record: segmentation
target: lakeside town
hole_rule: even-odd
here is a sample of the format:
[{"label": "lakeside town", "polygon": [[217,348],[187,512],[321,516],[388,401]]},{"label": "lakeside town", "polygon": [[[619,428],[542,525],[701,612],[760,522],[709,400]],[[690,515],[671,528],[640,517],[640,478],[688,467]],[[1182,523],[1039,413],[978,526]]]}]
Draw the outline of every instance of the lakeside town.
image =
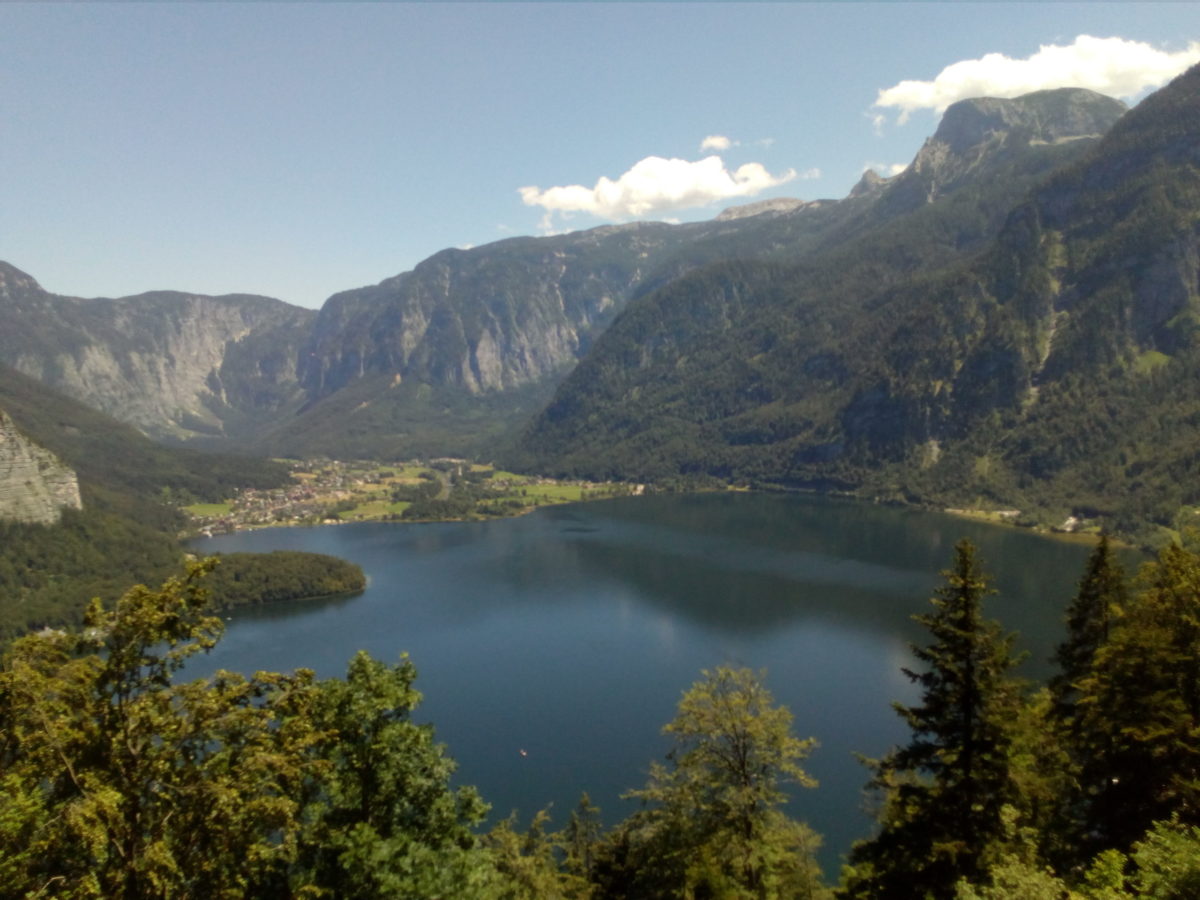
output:
[{"label": "lakeside town", "polygon": [[245,489],[223,503],[195,503],[184,508],[193,519],[194,532],[208,536],[259,527],[315,525],[365,521],[431,521],[497,518],[523,514],[540,506],[642,494],[644,485],[558,480],[544,477],[520,475],[462,459],[439,459],[388,464],[364,460],[345,461],[328,459],[290,461],[293,484],[269,490]]}]

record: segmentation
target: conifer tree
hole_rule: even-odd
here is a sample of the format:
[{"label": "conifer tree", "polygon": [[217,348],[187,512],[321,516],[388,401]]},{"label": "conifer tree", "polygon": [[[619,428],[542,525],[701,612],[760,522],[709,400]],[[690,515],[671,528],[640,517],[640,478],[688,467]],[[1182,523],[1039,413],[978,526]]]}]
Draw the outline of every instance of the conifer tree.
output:
[{"label": "conifer tree", "polygon": [[1107,535],[1101,535],[1098,544],[1090,556],[1076,594],[1067,610],[1067,638],[1056,650],[1055,658],[1059,671],[1050,681],[1055,716],[1070,728],[1075,722],[1079,683],[1090,674],[1096,652],[1108,639],[1114,619],[1126,602],[1125,575],[1113,553]]},{"label": "conifer tree", "polygon": [[912,650],[923,668],[902,671],[923,689],[919,705],[894,707],[912,730],[912,741],[875,763],[871,786],[884,795],[878,833],[853,847],[842,895],[875,900],[952,897],[958,878],[973,879],[986,868],[987,858],[1005,832],[1001,811],[1012,796],[1009,722],[1018,704],[1017,690],[1007,673],[1015,663],[1011,653],[1012,636],[1003,636],[997,623],[983,618],[982,603],[989,591],[987,578],[979,569],[974,546],[964,539],[956,545],[954,567],[942,573],[946,581],[931,600],[934,611],[913,617],[930,632],[932,642]]},{"label": "conifer tree", "polygon": [[1059,670],[1049,683],[1050,703],[1045,723],[1057,746],[1057,752],[1042,754],[1041,765],[1059,769],[1054,780],[1060,788],[1043,829],[1043,849],[1047,856],[1061,866],[1082,865],[1094,848],[1088,819],[1089,791],[1085,788],[1084,770],[1096,768],[1097,753],[1105,757],[1107,742],[1103,735],[1089,732],[1098,722],[1080,709],[1081,687],[1093,673],[1097,655],[1108,641],[1112,630],[1127,604],[1127,594],[1124,573],[1112,550],[1106,535],[1102,535],[1087,562],[1076,593],[1068,607],[1066,616],[1067,636],[1057,649],[1054,658]]},{"label": "conifer tree", "polygon": [[1090,674],[1080,684],[1080,744],[1076,752],[1083,761],[1079,776],[1087,854],[1110,848],[1126,850],[1155,822],[1177,815],[1183,824],[1200,824],[1200,559],[1176,545],[1170,545],[1139,575],[1139,591],[1112,629],[1109,640],[1098,649]]}]

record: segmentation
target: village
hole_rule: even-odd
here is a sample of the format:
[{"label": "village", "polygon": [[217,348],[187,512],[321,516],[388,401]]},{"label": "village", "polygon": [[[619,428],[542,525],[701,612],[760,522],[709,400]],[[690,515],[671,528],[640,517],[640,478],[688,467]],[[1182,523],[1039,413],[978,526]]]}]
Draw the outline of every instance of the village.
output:
[{"label": "village", "polygon": [[269,490],[245,489],[225,502],[192,504],[183,508],[192,517],[192,533],[211,535],[261,527],[323,525],[367,521],[432,521],[495,518],[519,515],[541,506],[639,494],[645,490],[643,485],[558,480],[542,477],[521,475],[461,459],[442,459],[386,464],[373,461],[320,459],[290,461],[293,484]]}]

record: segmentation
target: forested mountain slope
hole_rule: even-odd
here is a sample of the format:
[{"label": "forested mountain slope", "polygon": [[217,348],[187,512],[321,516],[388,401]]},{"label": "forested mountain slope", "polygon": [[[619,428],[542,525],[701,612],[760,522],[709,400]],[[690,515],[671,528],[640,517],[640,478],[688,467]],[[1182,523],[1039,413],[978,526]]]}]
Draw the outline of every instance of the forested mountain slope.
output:
[{"label": "forested mountain slope", "polygon": [[74,472],[47,450],[28,440],[15,426],[11,419],[0,408],[0,519],[36,523],[53,523],[59,520],[64,508],[79,508],[81,504],[78,481]]},{"label": "forested mountain slope", "polygon": [[335,294],[317,314],[265,298],[236,295],[216,298],[164,292],[114,300],[81,300],[47,294],[32,278],[9,266],[0,267],[0,360],[159,438],[202,441],[209,446],[236,445],[263,453],[382,457],[486,451],[544,406],[554,389],[626,305],[718,260],[755,260],[795,263],[839,252],[861,236],[936,208],[926,227],[937,234],[918,259],[901,259],[908,247],[878,245],[880,270],[944,263],[990,239],[1030,183],[1081,151],[1122,115],[1124,105],[1091,92],[1067,89],[1010,100],[977,100],[954,105],[907,172],[886,181],[871,173],[843,200],[773,201],[730,210],[711,221],[687,224],[635,223],[549,237],[511,239],[468,250],[445,249],[409,271],[374,286]]},{"label": "forested mountain slope", "polygon": [[164,500],[221,500],[239,486],[274,486],[287,481],[287,470],[278,464],[242,457],[218,456],[160,446],[139,432],[6,367],[0,365],[0,404],[6,424],[44,452],[50,453],[78,477],[75,502],[63,505],[58,515],[31,522],[26,517],[0,515],[0,639],[28,627],[77,621],[92,596],[115,597],[136,581],[154,582],[176,571],[183,560],[176,534],[185,524],[183,515]]},{"label": "forested mountain slope", "polygon": [[[523,463],[578,474],[660,479],[692,474],[790,484],[834,485],[879,495],[964,504],[1017,506],[1051,518],[1073,511],[1171,525],[1181,506],[1200,499],[1182,474],[1195,469],[1196,400],[1197,225],[1200,220],[1200,71],[1192,70],[1138,106],[1074,163],[1044,172],[995,237],[954,255],[954,224],[993,186],[977,180],[915,209],[797,266],[736,262],[708,266],[639,301],[620,316],[522,439]],[[884,190],[879,206],[912,196],[903,176]],[[1071,145],[1060,137],[1028,141],[1027,152]],[[970,153],[940,142],[965,172]]]}]

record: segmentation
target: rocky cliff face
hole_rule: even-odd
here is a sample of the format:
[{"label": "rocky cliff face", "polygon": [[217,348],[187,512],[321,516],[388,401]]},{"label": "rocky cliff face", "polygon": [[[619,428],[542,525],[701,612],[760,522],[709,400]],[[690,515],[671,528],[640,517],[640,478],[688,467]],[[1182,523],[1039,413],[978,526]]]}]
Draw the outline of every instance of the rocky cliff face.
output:
[{"label": "rocky cliff face", "polygon": [[235,433],[253,420],[272,416],[300,401],[299,387],[295,377],[295,357],[315,313],[267,298],[244,295],[210,297],[174,292],[157,292],[127,298],[86,300],[49,295],[31,277],[5,264],[0,264],[0,361],[64,393],[162,439]]},{"label": "rocky cliff face", "polygon": [[973,178],[984,164],[995,166],[998,158],[1039,147],[1083,140],[1095,140],[1108,132],[1127,110],[1126,104],[1089,90],[1065,88],[1036,92],[1013,99],[981,98],[960,101],[947,108],[934,135],[928,138],[908,168],[891,181],[892,204],[908,209],[933,202]]},{"label": "rocky cliff face", "polygon": [[[1061,89],[1010,100],[986,99],[956,103],[905,172],[886,180],[869,172],[847,199],[832,207],[783,213],[766,224],[774,229],[805,218],[829,221],[816,245],[791,268],[735,263],[711,266],[633,304],[559,389],[553,402],[530,426],[522,445],[539,465],[611,474],[614,458],[629,461],[638,476],[673,475],[672,464],[685,471],[746,472],[824,471],[825,464],[865,465],[903,460],[914,445],[959,438],[978,410],[1019,408],[1052,335],[1051,303],[1040,290],[1055,283],[1052,266],[1024,247],[1020,222],[1009,220],[1040,184],[1098,151],[1105,134],[1124,112],[1123,104],[1087,91]],[[971,259],[993,247],[975,282],[962,275]],[[1010,264],[1019,244],[1035,266]],[[661,465],[652,471],[643,456]]]},{"label": "rocky cliff face", "polygon": [[[442,424],[459,434],[482,433],[529,411],[582,359],[627,305],[699,270],[730,260],[804,264],[836,252],[851,253],[858,238],[969,188],[976,194],[947,217],[916,226],[940,232],[939,243],[921,257],[879,259],[880,267],[906,278],[907,266],[941,264],[977,248],[997,232],[1018,197],[1069,154],[1079,154],[1125,110],[1122,104],[1088,91],[1062,90],[1010,100],[982,99],[955,104],[906,172],[886,180],[869,173],[844,200],[769,200],[727,210],[712,221],[682,225],[639,223],[540,238],[515,238],[468,250],[444,250],[395,278],[332,296],[318,314],[260,297],[205,297],[175,293],[87,301],[48,295],[28,276],[0,263],[0,360],[157,437],[231,439],[274,453],[310,452],[402,453],[408,436],[430,432],[431,415],[450,417]],[[313,433],[356,437],[350,446],[306,440]],[[893,254],[903,241],[879,241],[876,253]],[[854,263],[849,257],[831,266],[836,271]]]},{"label": "rocky cliff face", "polygon": [[515,389],[554,375],[571,366],[648,275],[659,257],[685,240],[695,228],[652,223],[600,228],[558,237],[512,239],[473,249],[442,251],[407,273],[374,286],[334,295],[322,309],[301,357],[299,379],[311,397],[325,396],[366,375],[379,374],[461,388],[473,394]]},{"label": "rocky cliff face", "polygon": [[75,472],[66,466],[51,453],[28,440],[17,430],[10,419],[0,410],[0,520],[11,520],[36,523],[54,523],[58,521],[64,508],[81,509],[80,491]]}]

